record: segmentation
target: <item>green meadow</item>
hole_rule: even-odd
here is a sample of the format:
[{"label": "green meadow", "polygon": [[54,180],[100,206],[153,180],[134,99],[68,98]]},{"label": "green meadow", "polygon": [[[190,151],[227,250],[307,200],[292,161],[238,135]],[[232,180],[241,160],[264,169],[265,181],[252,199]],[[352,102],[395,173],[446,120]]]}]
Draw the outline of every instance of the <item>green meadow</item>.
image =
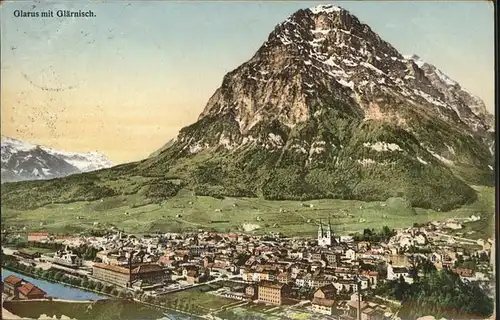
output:
[{"label": "green meadow", "polygon": [[473,214],[481,216],[481,220],[466,226],[465,230],[475,237],[490,237],[493,231],[494,211],[494,187],[475,187],[479,197],[475,202],[447,212],[440,212],[429,209],[413,208],[402,198],[391,198],[384,202],[376,201],[369,202],[331,199],[306,201],[273,201],[260,198],[232,198],[228,197],[221,199],[205,196],[197,196],[192,190],[182,189],[173,197],[158,204],[152,204],[137,194],[125,194],[94,201],[82,201],[63,204],[51,204],[32,210],[17,210],[2,206],[2,220],[7,226],[24,227],[30,231],[47,231],[57,233],[74,233],[92,230],[109,230],[113,227],[130,233],[173,232],[191,231],[202,229],[207,231],[232,232],[240,231],[249,233],[262,234],[269,232],[278,232],[290,236],[315,236],[318,222],[330,219],[334,232],[343,235],[361,231],[366,228],[380,228],[386,225],[391,228],[409,227],[416,223],[422,223],[450,218],[468,217]]}]

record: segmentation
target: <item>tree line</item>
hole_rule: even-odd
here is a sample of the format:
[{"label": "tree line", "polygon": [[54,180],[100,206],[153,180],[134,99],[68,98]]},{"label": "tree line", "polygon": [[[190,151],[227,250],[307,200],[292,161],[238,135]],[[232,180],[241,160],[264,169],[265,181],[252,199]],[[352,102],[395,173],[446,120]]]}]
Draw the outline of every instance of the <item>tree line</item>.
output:
[{"label": "tree line", "polygon": [[[484,318],[489,316],[493,313],[494,303],[493,299],[486,294],[477,283],[464,282],[459,275],[448,269],[437,270],[430,261],[426,260],[420,262],[413,268],[414,280],[412,284],[407,283],[403,278],[383,283],[376,289],[376,294],[387,295],[389,298],[401,301],[402,307],[399,313],[400,317],[406,319],[414,319],[422,316],[431,315],[437,318],[470,319],[479,317]],[[417,276],[418,273],[423,274],[422,278]]]},{"label": "tree line", "polygon": [[358,241],[381,242],[386,242],[392,237],[396,235],[396,231],[394,229],[390,229],[388,226],[384,226],[381,230],[377,232],[373,228],[371,229],[367,228],[363,230],[363,233],[357,233],[352,235],[354,241]]},{"label": "tree line", "polygon": [[83,275],[70,275],[63,271],[53,268],[46,270],[30,265],[24,264],[12,259],[2,261],[2,265],[7,269],[38,278],[41,278],[49,281],[58,282],[85,289],[91,291],[97,292],[120,298],[136,298],[133,292],[108,284],[98,281],[94,281]]}]

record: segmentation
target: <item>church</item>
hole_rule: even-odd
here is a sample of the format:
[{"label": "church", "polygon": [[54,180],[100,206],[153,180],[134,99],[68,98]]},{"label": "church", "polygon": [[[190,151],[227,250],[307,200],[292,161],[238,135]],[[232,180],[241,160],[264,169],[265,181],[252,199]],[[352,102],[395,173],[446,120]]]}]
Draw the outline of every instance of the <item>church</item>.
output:
[{"label": "church", "polygon": [[318,230],[318,245],[324,247],[328,247],[332,246],[335,242],[334,236],[332,231],[331,228],[330,220],[328,220],[328,224],[326,230],[326,232],[323,228],[323,226],[321,220],[320,221],[320,222]]}]

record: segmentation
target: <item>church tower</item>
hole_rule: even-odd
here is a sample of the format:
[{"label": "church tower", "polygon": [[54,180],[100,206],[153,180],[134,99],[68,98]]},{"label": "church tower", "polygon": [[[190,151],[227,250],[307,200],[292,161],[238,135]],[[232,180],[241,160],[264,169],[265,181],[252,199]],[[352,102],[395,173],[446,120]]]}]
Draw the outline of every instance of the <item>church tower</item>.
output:
[{"label": "church tower", "polygon": [[329,240],[330,238],[330,246],[331,244],[331,239],[333,238],[333,234],[331,229],[330,216],[328,219],[328,224],[327,231],[326,235]]},{"label": "church tower", "polygon": [[318,231],[318,243],[320,243],[320,242],[323,237],[323,229],[321,219],[319,224]]},{"label": "church tower", "polygon": [[330,221],[329,222],[326,231],[323,228],[321,220],[320,221],[320,222],[318,230],[318,245],[324,247],[326,247],[331,246],[332,242],[332,235]]}]

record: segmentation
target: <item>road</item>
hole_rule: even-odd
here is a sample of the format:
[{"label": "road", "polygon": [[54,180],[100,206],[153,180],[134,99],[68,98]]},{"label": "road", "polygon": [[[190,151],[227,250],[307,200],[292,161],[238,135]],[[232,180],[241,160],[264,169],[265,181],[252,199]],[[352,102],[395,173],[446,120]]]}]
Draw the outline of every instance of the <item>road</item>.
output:
[{"label": "road", "polygon": [[[50,262],[51,257],[49,257],[42,255],[41,259],[45,261],[41,262],[37,257],[35,260],[31,259],[21,258],[21,262],[37,265],[35,266],[44,270],[48,270],[52,268],[58,269],[72,273],[77,273],[82,275],[87,276],[91,274],[90,270],[79,269],[75,269],[56,264]],[[2,247],[3,251],[5,255],[15,255],[16,249]],[[88,263],[84,266],[88,267]]]},{"label": "road", "polygon": [[[225,278],[216,278],[212,280],[205,282],[195,284],[185,285],[181,287],[166,291],[160,293],[163,295],[182,291],[193,288],[218,282],[228,280],[234,281],[233,279],[239,277],[239,275],[232,275]],[[240,281],[235,281],[237,282],[239,282]]]},{"label": "road", "polygon": [[435,233],[435,234],[443,237],[453,238],[455,240],[464,242],[468,242],[470,244],[477,244],[477,240],[470,239],[461,237],[454,236],[442,233],[436,232]]}]

